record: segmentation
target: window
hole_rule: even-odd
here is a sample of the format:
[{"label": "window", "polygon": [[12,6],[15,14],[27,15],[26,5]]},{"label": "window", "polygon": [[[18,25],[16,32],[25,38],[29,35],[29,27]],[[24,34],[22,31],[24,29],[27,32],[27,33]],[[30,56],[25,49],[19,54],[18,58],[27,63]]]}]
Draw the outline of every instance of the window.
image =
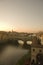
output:
[{"label": "window", "polygon": [[35,51],[35,49],[32,50]]}]

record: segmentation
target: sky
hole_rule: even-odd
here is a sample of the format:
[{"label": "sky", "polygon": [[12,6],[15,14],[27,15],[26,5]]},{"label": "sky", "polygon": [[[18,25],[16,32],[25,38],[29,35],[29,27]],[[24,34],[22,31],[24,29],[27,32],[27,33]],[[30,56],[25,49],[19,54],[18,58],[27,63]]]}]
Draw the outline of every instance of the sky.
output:
[{"label": "sky", "polygon": [[14,31],[21,32],[32,32],[43,31],[43,0],[0,0],[0,31],[11,31],[13,28]]}]

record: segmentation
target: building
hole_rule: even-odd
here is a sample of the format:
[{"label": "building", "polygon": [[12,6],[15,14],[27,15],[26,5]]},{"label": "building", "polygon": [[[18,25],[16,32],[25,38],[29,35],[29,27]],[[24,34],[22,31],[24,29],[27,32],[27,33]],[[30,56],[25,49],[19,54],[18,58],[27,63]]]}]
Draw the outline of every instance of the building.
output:
[{"label": "building", "polygon": [[[36,38],[33,40],[35,42],[31,44],[31,63],[34,58],[35,63],[36,61],[36,57],[38,53],[40,53],[43,55],[43,45],[37,43]],[[40,52],[40,51],[41,51],[42,52]]]},{"label": "building", "polygon": [[38,36],[36,37],[41,39],[41,43],[43,46],[43,32],[39,32],[37,35]]},{"label": "building", "polygon": [[41,43],[43,46],[43,33],[41,36],[40,34]]}]

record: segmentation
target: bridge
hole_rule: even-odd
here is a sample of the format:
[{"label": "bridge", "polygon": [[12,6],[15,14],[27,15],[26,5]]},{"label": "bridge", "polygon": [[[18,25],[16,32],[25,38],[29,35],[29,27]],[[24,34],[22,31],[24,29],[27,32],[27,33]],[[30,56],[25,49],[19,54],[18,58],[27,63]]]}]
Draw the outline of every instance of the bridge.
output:
[{"label": "bridge", "polygon": [[14,39],[18,40],[27,41],[31,41],[32,39],[33,38],[29,38],[28,36],[17,36],[19,37],[15,36]]},{"label": "bridge", "polygon": [[21,36],[23,37],[20,36],[16,37],[13,39],[19,41],[19,40],[23,42],[24,43],[25,43],[29,42],[31,45],[32,41],[32,38],[30,38],[27,36]]}]

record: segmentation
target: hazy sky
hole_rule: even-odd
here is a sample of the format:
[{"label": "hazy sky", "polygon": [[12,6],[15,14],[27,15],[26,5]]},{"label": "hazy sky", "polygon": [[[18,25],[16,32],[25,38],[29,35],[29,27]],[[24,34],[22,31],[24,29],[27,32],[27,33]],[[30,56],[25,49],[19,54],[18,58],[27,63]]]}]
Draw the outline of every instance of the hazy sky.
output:
[{"label": "hazy sky", "polygon": [[24,32],[28,32],[41,31],[42,30],[43,32],[43,0],[0,0],[0,30],[8,30],[6,31],[11,30],[12,30],[12,27],[14,31]]}]

